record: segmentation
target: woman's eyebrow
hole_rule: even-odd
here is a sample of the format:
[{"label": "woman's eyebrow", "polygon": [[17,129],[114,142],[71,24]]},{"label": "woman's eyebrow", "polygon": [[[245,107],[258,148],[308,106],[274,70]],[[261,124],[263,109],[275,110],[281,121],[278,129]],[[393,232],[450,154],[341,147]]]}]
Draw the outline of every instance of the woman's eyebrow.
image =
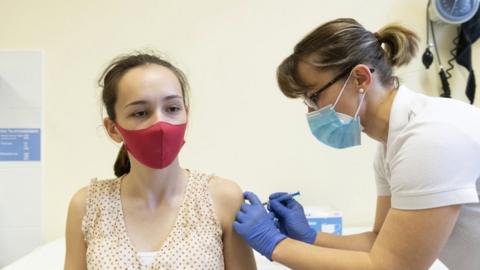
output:
[{"label": "woman's eyebrow", "polygon": [[[138,101],[134,101],[126,105],[124,108],[131,106],[138,105],[143,105],[148,104],[148,101],[144,100],[136,100]],[[162,100],[165,101],[173,99],[182,99],[183,97],[179,95],[170,95],[163,97]]]},{"label": "woman's eyebrow", "polygon": [[169,100],[178,98],[182,99],[183,97],[179,95],[169,95],[165,97],[161,100]]},{"label": "woman's eyebrow", "polygon": [[133,102],[132,102],[128,104],[123,108],[125,108],[129,106],[138,105],[144,105],[148,103],[147,101],[143,100],[138,100]]}]

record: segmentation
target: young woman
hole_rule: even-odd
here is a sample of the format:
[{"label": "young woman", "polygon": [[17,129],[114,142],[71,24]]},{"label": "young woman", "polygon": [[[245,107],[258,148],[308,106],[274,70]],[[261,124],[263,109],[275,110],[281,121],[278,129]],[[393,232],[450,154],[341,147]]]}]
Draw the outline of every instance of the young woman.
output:
[{"label": "young woman", "polygon": [[170,63],[152,54],[135,54],[121,57],[113,61],[103,74],[100,84],[103,88],[102,98],[108,115],[104,120],[104,125],[110,137],[122,145],[114,166],[115,179],[99,181],[95,180],[87,187],[83,188],[74,195],[69,206],[66,233],[66,252],[65,269],[250,269],[256,269],[255,263],[251,249],[233,230],[232,225],[235,215],[243,200],[240,188],[234,182],[215,176],[181,168],[177,155],[184,144],[184,134],[188,122],[187,81],[183,73]]},{"label": "young woman", "polygon": [[[376,218],[372,232],[348,236],[335,236],[323,233],[318,234],[309,227],[301,205],[289,196],[279,193],[269,196],[271,213],[267,213],[253,193],[244,194],[251,204],[242,205],[234,226],[250,245],[266,256],[294,269],[365,270],[413,270],[428,269],[437,257],[452,270],[480,270],[480,206],[479,202],[480,184],[480,109],[457,100],[425,96],[399,84],[391,68],[406,64],[415,56],[418,37],[411,30],[391,24],[372,34],[353,19],[337,19],[321,25],[296,45],[293,53],[279,66],[277,75],[280,88],[287,97],[304,99],[308,109],[307,119],[312,133],[323,144],[339,149],[359,145],[361,131],[379,142],[379,150],[374,164],[378,190]],[[279,230],[271,214],[278,218]]]}]

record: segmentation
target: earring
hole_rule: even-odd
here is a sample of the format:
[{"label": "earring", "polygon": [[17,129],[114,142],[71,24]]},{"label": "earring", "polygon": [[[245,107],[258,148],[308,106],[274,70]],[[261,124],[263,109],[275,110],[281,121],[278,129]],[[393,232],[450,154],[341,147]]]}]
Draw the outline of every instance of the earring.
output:
[{"label": "earring", "polygon": [[363,88],[360,88],[359,91],[362,95],[365,91]]}]

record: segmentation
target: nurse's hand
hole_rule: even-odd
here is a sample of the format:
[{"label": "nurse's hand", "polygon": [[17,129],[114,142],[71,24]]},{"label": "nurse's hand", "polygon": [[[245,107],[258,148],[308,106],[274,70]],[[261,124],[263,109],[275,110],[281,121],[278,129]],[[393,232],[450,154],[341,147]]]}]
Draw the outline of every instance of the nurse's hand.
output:
[{"label": "nurse's hand", "polygon": [[244,198],[250,202],[242,204],[240,211],[237,212],[236,219],[233,225],[236,232],[246,240],[250,246],[264,256],[271,260],[272,253],[277,244],[287,237],[281,233],[275,225],[273,213],[268,213],[257,196],[251,192],[244,192]]},{"label": "nurse's hand", "polygon": [[269,209],[274,213],[278,220],[279,229],[289,237],[310,244],[314,242],[316,238],[316,231],[310,227],[306,218],[304,211],[303,206],[294,199],[289,194],[282,192],[278,192],[270,195],[269,200]]}]

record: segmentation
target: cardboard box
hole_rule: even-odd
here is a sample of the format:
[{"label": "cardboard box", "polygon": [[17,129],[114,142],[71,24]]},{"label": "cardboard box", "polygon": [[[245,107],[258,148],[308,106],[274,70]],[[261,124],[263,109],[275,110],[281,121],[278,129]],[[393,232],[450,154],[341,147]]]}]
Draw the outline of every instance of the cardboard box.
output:
[{"label": "cardboard box", "polygon": [[324,208],[310,207],[305,207],[305,213],[310,226],[318,232],[322,232],[329,233],[337,235],[342,235],[342,217],[341,212],[337,211],[325,210]]}]

